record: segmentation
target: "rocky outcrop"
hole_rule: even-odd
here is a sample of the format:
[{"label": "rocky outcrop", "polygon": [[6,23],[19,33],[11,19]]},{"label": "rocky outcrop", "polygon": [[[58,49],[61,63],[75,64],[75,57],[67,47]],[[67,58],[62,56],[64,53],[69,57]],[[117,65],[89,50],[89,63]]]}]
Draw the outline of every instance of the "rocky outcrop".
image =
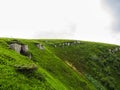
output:
[{"label": "rocky outcrop", "polygon": [[19,53],[20,53],[21,49],[21,45],[20,45],[16,43],[12,43],[14,44],[10,44],[9,47]]},{"label": "rocky outcrop", "polygon": [[79,41],[73,41],[69,42],[66,42],[53,44],[48,44],[54,47],[61,47],[70,46],[82,43]]},{"label": "rocky outcrop", "polygon": [[10,49],[14,50],[19,53],[23,55],[28,56],[31,60],[32,56],[31,53],[27,52],[29,51],[28,45],[15,43],[13,43],[9,45]]},{"label": "rocky outcrop", "polygon": [[24,53],[23,54],[27,52],[28,52],[28,45],[21,45],[21,49],[20,53]]}]

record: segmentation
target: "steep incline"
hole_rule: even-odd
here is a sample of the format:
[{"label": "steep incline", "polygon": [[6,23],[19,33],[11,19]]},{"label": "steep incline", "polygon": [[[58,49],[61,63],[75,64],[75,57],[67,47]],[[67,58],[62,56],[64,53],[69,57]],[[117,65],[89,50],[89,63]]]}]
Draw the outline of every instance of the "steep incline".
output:
[{"label": "steep incline", "polygon": [[[64,61],[60,59],[62,54],[56,56],[48,47],[49,42],[47,41],[49,40],[29,40],[13,39],[3,38],[5,39],[0,39],[0,90],[97,90],[97,89],[94,84],[91,83],[82,73],[80,74],[69,65],[64,62]],[[13,44],[15,43],[23,45],[28,45],[28,52],[26,53],[20,51],[20,53],[16,52],[16,51],[11,49],[10,46],[11,42]],[[44,45],[45,47],[42,49],[41,49],[36,46],[36,43],[39,43]],[[58,51],[55,49],[54,49],[54,50]],[[31,57],[28,56],[31,55]],[[19,49],[18,47],[17,50]]]},{"label": "steep incline", "polygon": [[104,90],[99,88],[103,87],[100,85],[103,85],[108,90],[120,90],[120,46],[107,44],[102,43],[88,42],[82,41],[58,40],[52,40],[54,41],[50,41],[47,43],[47,47],[52,51],[60,58],[70,66],[77,71],[81,73],[92,83],[96,86],[97,90]]}]

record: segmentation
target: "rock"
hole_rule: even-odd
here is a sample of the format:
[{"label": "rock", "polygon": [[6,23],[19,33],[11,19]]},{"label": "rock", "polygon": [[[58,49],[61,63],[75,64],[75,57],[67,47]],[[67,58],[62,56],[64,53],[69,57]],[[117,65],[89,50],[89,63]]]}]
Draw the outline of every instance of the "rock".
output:
[{"label": "rock", "polygon": [[25,56],[28,56],[31,60],[32,56],[31,53],[27,52],[29,51],[28,45],[23,45],[15,43],[13,43],[9,45],[10,49],[12,49],[21,54]]},{"label": "rock", "polygon": [[38,43],[35,45],[40,49],[44,49],[44,46],[42,44]]},{"label": "rock", "polygon": [[25,53],[28,52],[28,45],[21,45],[21,52]]},{"label": "rock", "polygon": [[16,43],[12,43],[14,44],[10,44],[9,47],[19,53],[20,53],[21,49],[21,45],[20,45]]}]

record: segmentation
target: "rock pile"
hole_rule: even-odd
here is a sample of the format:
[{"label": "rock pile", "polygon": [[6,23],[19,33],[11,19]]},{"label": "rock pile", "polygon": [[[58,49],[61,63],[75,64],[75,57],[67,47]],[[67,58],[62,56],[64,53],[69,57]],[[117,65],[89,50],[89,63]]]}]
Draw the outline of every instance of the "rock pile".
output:
[{"label": "rock pile", "polygon": [[120,51],[120,47],[115,47],[117,48],[107,50],[111,53],[115,53],[119,51]]}]

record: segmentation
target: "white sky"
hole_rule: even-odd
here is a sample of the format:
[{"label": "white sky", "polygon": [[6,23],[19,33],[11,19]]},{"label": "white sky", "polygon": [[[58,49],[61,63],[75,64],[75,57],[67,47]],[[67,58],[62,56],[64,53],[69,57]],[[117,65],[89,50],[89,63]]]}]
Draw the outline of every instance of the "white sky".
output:
[{"label": "white sky", "polygon": [[116,36],[112,31],[111,29],[111,25],[113,22],[113,18],[110,13],[105,8],[102,3],[102,0],[0,0],[0,37],[5,37],[24,38],[59,38],[85,40],[90,41],[94,41],[112,43],[120,44],[119,41]]}]

